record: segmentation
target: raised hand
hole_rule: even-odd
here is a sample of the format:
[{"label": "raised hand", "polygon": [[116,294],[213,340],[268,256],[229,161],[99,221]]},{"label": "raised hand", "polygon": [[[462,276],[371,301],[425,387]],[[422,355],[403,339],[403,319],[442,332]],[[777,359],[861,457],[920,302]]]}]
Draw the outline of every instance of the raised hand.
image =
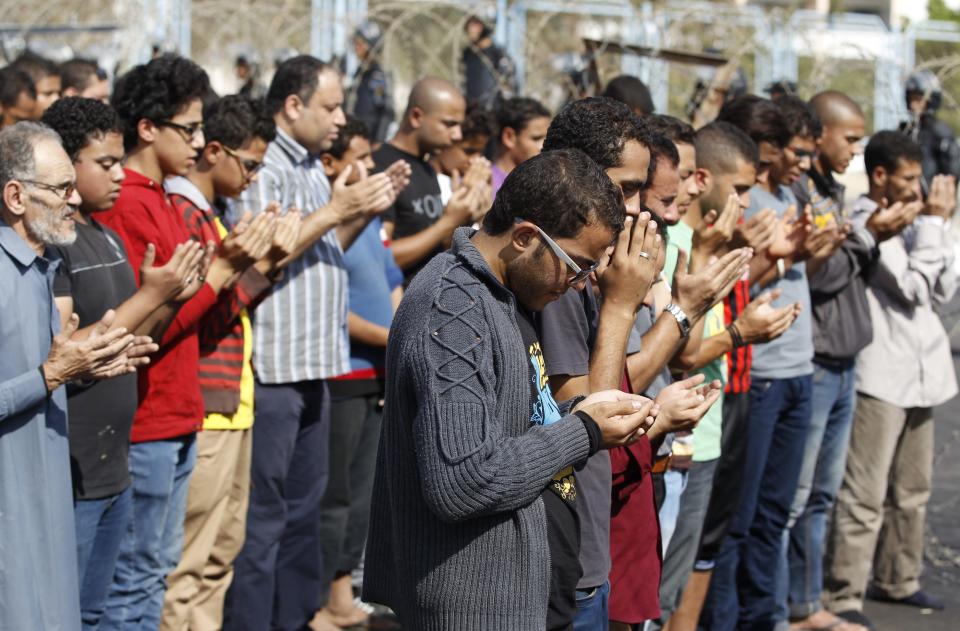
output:
[{"label": "raised hand", "polygon": [[702,387],[705,376],[698,374],[683,380],[677,381],[662,389],[655,399],[660,408],[649,434],[652,439],[668,433],[693,429],[708,410],[719,397],[722,391],[722,383],[717,379]]},{"label": "raised hand", "polygon": [[[399,192],[394,189],[393,177],[385,172],[370,175],[362,161],[346,167],[333,183],[330,205],[340,224],[347,223],[371,214],[382,212],[391,206]],[[356,167],[360,178],[352,184],[346,184]],[[397,177],[401,177],[397,173],[401,168],[397,167],[394,172]]]},{"label": "raised hand", "polygon": [[154,293],[161,301],[166,302],[174,299],[187,288],[192,276],[197,276],[196,271],[204,256],[204,248],[196,241],[177,244],[173,254],[166,264],[159,266],[155,266],[156,250],[153,244],[148,244],[140,268],[141,289]]},{"label": "raised hand", "polygon": [[116,313],[112,310],[108,310],[94,328],[90,335],[84,340],[71,340],[72,335],[77,331],[79,324],[79,317],[73,312],[60,333],[53,338],[48,356],[43,365],[43,370],[48,391],[52,391],[70,380],[105,378],[134,371],[135,367],[130,367],[124,354],[134,344],[134,338],[123,326],[110,330]]},{"label": "raised hand", "polygon": [[394,196],[399,195],[409,184],[412,171],[410,164],[403,160],[397,160],[387,168],[384,172],[390,179],[394,192]]},{"label": "raised hand", "polygon": [[[263,266],[260,271],[267,272],[274,270],[295,251],[299,239],[302,222],[302,217],[298,208],[292,207],[277,220],[274,235],[267,254],[261,259]],[[260,261],[257,268],[261,268]]]},{"label": "raised hand", "polygon": [[778,225],[776,213],[771,209],[763,209],[754,215],[748,220],[736,226],[731,244],[733,248],[750,247],[756,252],[766,251],[773,243]]},{"label": "raised hand", "polygon": [[599,397],[592,400],[589,397],[576,406],[575,411],[581,410],[589,415],[600,427],[602,435],[602,447],[607,449],[630,444],[637,441],[653,423],[659,408],[654,402],[644,397],[624,393],[614,394],[619,391],[606,391],[601,393],[596,393],[590,397]]},{"label": "raised hand", "polygon": [[202,255],[200,261],[186,280],[186,287],[173,299],[178,302],[185,302],[194,296],[203,286],[206,281],[206,276],[212,265],[217,250],[216,245],[213,241],[208,241],[202,248]]},{"label": "raised hand", "polygon": [[866,226],[879,243],[899,234],[923,212],[925,207],[923,202],[919,200],[906,204],[898,202],[888,206],[884,199],[879,208],[867,219]]},{"label": "raised hand", "polygon": [[936,175],[932,180],[927,200],[926,206],[923,213],[928,215],[939,216],[945,218],[951,217],[956,207],[956,181],[953,176],[945,175]]},{"label": "raised hand", "polygon": [[765,292],[752,301],[741,313],[732,325],[736,330],[744,343],[751,344],[768,342],[779,337],[788,330],[799,314],[802,307],[799,302],[779,308],[772,307],[772,301],[778,298],[782,292],[781,288],[769,292]]},{"label": "raised hand", "polygon": [[605,304],[622,308],[624,313],[635,314],[654,281],[659,270],[659,260],[662,241],[656,230],[656,223],[648,212],[643,212],[635,219],[631,216],[627,217],[624,227],[620,232],[613,250],[602,262],[596,273],[597,282]]},{"label": "raised hand", "polygon": [[692,258],[698,264],[708,261],[715,256],[722,256],[731,246],[734,233],[742,215],[742,208],[737,194],[730,194],[722,211],[719,215],[716,209],[711,209],[703,216],[694,231],[692,246]]},{"label": "raised hand", "polygon": [[777,221],[775,234],[773,242],[768,248],[767,253],[770,258],[793,258],[797,260],[803,260],[796,255],[802,252],[804,242],[809,234],[813,231],[812,220],[808,206],[798,219],[796,206],[790,206],[781,218]]},{"label": "raised hand", "polygon": [[753,253],[750,248],[741,248],[730,252],[694,273],[687,273],[687,256],[685,250],[680,250],[674,275],[672,288],[674,301],[687,315],[692,320],[697,319],[731,291],[734,285],[745,273]]},{"label": "raised hand", "polygon": [[233,273],[241,273],[265,255],[270,247],[276,227],[277,218],[276,205],[271,205],[268,209],[258,215],[251,220],[249,212],[245,213],[234,230],[223,239],[217,251],[217,259],[229,265]]}]

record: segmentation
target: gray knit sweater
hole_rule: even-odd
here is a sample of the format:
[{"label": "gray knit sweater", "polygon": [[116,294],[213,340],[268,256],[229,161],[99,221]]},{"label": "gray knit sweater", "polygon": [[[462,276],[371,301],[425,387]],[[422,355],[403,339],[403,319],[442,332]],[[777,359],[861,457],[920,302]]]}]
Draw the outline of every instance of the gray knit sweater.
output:
[{"label": "gray knit sweater", "polygon": [[540,496],[555,473],[589,455],[589,438],[581,419],[570,414],[550,426],[530,426],[529,362],[514,315],[514,296],[497,281],[470,240],[470,228],[456,231],[451,250],[435,257],[413,280],[394,319],[387,352],[386,406],[378,458],[365,563],[364,599],[389,605],[399,616],[405,629],[420,631],[534,631],[545,628],[550,578],[550,559],[545,511]]}]

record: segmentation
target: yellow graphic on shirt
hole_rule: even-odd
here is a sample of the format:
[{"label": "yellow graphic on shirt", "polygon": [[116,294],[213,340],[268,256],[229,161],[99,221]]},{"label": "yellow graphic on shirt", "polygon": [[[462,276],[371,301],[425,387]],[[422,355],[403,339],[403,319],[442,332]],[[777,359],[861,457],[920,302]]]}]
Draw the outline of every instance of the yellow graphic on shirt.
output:
[{"label": "yellow graphic on shirt", "polygon": [[551,482],[553,489],[559,496],[563,500],[569,502],[575,501],[577,496],[574,471],[572,466],[568,466],[553,477]]}]

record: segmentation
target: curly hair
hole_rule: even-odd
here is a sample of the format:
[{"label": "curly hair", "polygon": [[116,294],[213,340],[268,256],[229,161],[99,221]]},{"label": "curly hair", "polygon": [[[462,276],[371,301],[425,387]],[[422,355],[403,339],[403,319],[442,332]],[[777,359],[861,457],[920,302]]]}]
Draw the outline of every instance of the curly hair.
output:
[{"label": "curly hair", "polygon": [[207,74],[200,66],[185,58],[170,53],[133,68],[117,80],[111,102],[123,124],[124,144],[127,151],[134,149],[140,141],[137,128],[140,121],[145,119],[155,122],[169,120],[195,99],[203,100],[211,90]]},{"label": "curly hair", "polygon": [[590,97],[569,103],[556,116],[550,124],[543,147],[543,151],[574,148],[582,151],[604,169],[622,166],[623,149],[627,142],[635,140],[649,148],[651,141],[651,133],[624,103],[605,97]]},{"label": "curly hair", "polygon": [[262,102],[242,95],[231,95],[217,99],[205,107],[203,112],[205,141],[209,143],[215,141],[231,149],[237,149],[253,138],[259,138],[268,143],[274,140],[276,133],[276,126],[272,117],[268,115]]},{"label": "curly hair", "polygon": [[574,238],[585,225],[599,223],[618,233],[623,227],[625,219],[625,207],[620,188],[610,180],[605,171],[584,153],[576,149],[563,149],[544,152],[522,163],[510,173],[496,196],[492,207],[483,220],[484,230],[491,235],[503,234],[519,219],[530,220],[551,236],[563,238]]},{"label": "curly hair", "polygon": [[115,110],[110,106],[96,100],[79,97],[66,97],[57,101],[46,110],[41,121],[60,135],[64,149],[72,161],[76,160],[80,151],[89,144],[91,140],[101,138],[111,132],[122,133],[122,126]]}]

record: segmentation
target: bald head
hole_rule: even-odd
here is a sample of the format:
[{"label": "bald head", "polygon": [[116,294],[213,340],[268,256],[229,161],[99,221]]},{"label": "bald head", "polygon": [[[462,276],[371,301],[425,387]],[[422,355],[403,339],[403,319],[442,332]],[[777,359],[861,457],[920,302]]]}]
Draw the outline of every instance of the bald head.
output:
[{"label": "bald head", "polygon": [[392,142],[398,146],[421,156],[448,148],[462,139],[461,125],[465,117],[466,103],[458,88],[446,80],[434,77],[427,77],[418,81],[412,88],[402,123],[397,135]]},{"label": "bald head", "polygon": [[856,120],[864,120],[864,115],[862,109],[854,100],[844,93],[833,90],[827,90],[819,93],[810,99],[810,104],[824,125],[835,125]]},{"label": "bald head", "polygon": [[862,151],[860,144],[866,132],[864,115],[858,104],[844,93],[830,90],[819,93],[810,100],[810,105],[821,119],[823,125],[822,134],[817,141],[818,155],[813,167],[824,174],[828,172],[841,173],[845,171],[853,157]]},{"label": "bald head", "polygon": [[465,110],[465,101],[458,88],[448,81],[435,77],[425,77],[417,82],[411,90],[406,110],[406,116],[409,116],[414,108],[418,108],[427,114],[433,113],[440,107],[450,104],[461,103]]}]

